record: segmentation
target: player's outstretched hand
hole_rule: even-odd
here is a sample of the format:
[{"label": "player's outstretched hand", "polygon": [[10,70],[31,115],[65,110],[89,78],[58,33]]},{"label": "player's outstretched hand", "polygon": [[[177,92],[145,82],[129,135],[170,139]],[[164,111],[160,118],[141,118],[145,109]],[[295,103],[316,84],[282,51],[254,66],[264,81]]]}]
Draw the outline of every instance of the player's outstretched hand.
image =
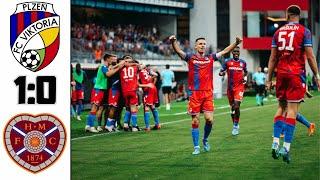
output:
[{"label": "player's outstretched hand", "polygon": [[169,39],[171,43],[177,40],[175,36],[176,35],[171,35],[169,38]]},{"label": "player's outstretched hand", "polygon": [[239,44],[243,41],[242,40],[240,37],[236,37],[236,43]]},{"label": "player's outstretched hand", "polygon": [[119,62],[119,67],[121,68],[125,65],[126,61],[124,60]]}]

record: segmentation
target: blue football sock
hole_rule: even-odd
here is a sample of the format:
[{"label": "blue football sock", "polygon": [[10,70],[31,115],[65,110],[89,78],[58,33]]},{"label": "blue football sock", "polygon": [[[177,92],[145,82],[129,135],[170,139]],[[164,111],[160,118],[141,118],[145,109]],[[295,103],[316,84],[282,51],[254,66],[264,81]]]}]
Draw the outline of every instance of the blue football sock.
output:
[{"label": "blue football sock", "polygon": [[124,123],[128,123],[129,121],[130,115],[131,115],[130,111],[126,111],[124,117]]},{"label": "blue football sock", "polygon": [[77,115],[79,115],[80,116],[83,108],[83,104],[79,104],[77,108]]},{"label": "blue football sock", "polygon": [[150,120],[150,112],[148,111],[144,113],[144,119],[146,128],[149,128],[150,126],[149,122]]},{"label": "blue football sock", "polygon": [[233,124],[234,126],[238,126],[239,122],[239,118],[237,117],[238,118],[234,118],[234,123]]},{"label": "blue football sock", "polygon": [[289,143],[291,143],[292,142],[295,128],[295,126],[290,124],[286,124],[285,129],[285,133],[284,142]]},{"label": "blue football sock", "polygon": [[106,122],[108,122],[105,124],[109,127],[113,126],[115,124],[115,120],[113,119],[108,118]]},{"label": "blue football sock", "polygon": [[193,144],[195,146],[199,146],[199,128],[192,128],[192,132],[191,130],[192,134]]},{"label": "blue football sock", "polygon": [[154,108],[153,110],[152,108],[153,118],[154,116],[155,125],[158,125],[159,123],[159,115],[158,110]]},{"label": "blue football sock", "polygon": [[212,123],[206,123],[204,127],[204,136],[203,141],[206,142],[207,142],[208,136],[210,135],[212,128]]},{"label": "blue football sock", "polygon": [[94,125],[94,121],[96,117],[97,116],[93,114],[89,114],[87,118],[87,123],[85,124],[91,127],[95,126]]},{"label": "blue football sock", "polygon": [[137,126],[137,113],[135,112],[131,114],[132,125],[133,127]]},{"label": "blue football sock", "polygon": [[274,130],[274,137],[279,138],[280,138],[280,133],[281,135],[284,125],[285,125],[283,121],[284,121],[284,117],[280,116],[276,116],[278,117],[275,117]]},{"label": "blue football sock", "polygon": [[308,128],[310,127],[310,123],[302,114],[298,113],[296,117],[296,120],[304,125]]}]

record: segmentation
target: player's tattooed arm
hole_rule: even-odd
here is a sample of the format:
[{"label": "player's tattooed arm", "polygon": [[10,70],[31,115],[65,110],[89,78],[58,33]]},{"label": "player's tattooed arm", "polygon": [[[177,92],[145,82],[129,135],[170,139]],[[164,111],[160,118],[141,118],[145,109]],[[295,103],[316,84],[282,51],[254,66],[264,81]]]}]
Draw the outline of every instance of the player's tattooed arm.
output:
[{"label": "player's tattooed arm", "polygon": [[272,85],[272,77],[275,67],[277,63],[277,49],[272,47],[271,52],[269,59],[268,68],[268,73],[266,82],[266,86],[267,90],[270,90]]},{"label": "player's tattooed arm", "polygon": [[236,41],[228,46],[223,50],[217,53],[216,56],[218,58],[222,56],[223,56],[231,51],[242,42],[242,39],[238,37],[236,37]]},{"label": "player's tattooed arm", "polygon": [[177,42],[177,40],[175,36],[176,35],[171,35],[169,38],[170,41],[174,50],[179,56],[180,58],[184,60],[186,57],[186,53],[183,51],[182,51]]},{"label": "player's tattooed arm", "polygon": [[124,65],[125,63],[125,61],[122,61],[120,62],[116,65],[115,66],[111,66],[108,70],[106,74],[107,77],[110,77],[120,70]]},{"label": "player's tattooed arm", "polygon": [[139,82],[138,86],[142,88],[152,88],[154,86],[153,83],[144,84],[140,84]]}]

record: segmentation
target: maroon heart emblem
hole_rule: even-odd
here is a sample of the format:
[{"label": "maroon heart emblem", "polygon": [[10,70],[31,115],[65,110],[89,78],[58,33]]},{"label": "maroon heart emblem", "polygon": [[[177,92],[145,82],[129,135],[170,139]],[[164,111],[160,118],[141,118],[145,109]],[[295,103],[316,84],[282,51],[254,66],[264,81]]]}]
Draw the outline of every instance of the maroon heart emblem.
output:
[{"label": "maroon heart emblem", "polygon": [[17,115],[10,119],[5,128],[4,137],[4,141],[8,153],[15,162],[26,170],[36,173],[47,168],[55,162],[63,152],[66,140],[66,135],[65,128],[60,120],[56,116],[49,114],[44,113],[44,114],[33,115],[29,114],[21,114]]}]

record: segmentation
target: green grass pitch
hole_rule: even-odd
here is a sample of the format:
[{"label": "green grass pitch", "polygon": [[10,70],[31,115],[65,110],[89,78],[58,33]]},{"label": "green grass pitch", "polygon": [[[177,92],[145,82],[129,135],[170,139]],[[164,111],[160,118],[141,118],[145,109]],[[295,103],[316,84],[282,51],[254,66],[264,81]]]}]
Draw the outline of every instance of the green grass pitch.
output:
[{"label": "green grass pitch", "polygon": [[[186,108],[186,102],[172,104],[172,111],[166,111],[164,107],[160,108],[160,120],[162,124],[162,129],[158,131],[132,133],[128,132],[91,134],[84,132],[85,121],[87,112],[83,113],[81,121],[71,119],[71,167],[72,179],[174,179],[293,179],[320,179],[320,164],[319,131],[312,137],[307,136],[307,128],[297,122],[294,140],[291,146],[291,154],[292,162],[288,165],[281,160],[274,160],[271,156],[271,150],[273,123],[273,118],[277,105],[275,99],[267,101],[263,107],[256,107],[254,97],[245,97],[244,101],[241,106],[240,133],[236,138],[231,135],[232,125],[226,98],[215,100],[215,121],[214,128],[209,138],[211,146],[211,151],[206,153],[202,151],[200,155],[195,156],[191,155],[193,148],[191,136],[191,118],[185,114]],[[315,96],[302,104],[300,111],[307,119],[319,126],[320,122],[320,96]],[[141,128],[144,124],[143,115],[139,111],[138,122]],[[200,132],[202,138],[204,121],[202,115]]]}]

